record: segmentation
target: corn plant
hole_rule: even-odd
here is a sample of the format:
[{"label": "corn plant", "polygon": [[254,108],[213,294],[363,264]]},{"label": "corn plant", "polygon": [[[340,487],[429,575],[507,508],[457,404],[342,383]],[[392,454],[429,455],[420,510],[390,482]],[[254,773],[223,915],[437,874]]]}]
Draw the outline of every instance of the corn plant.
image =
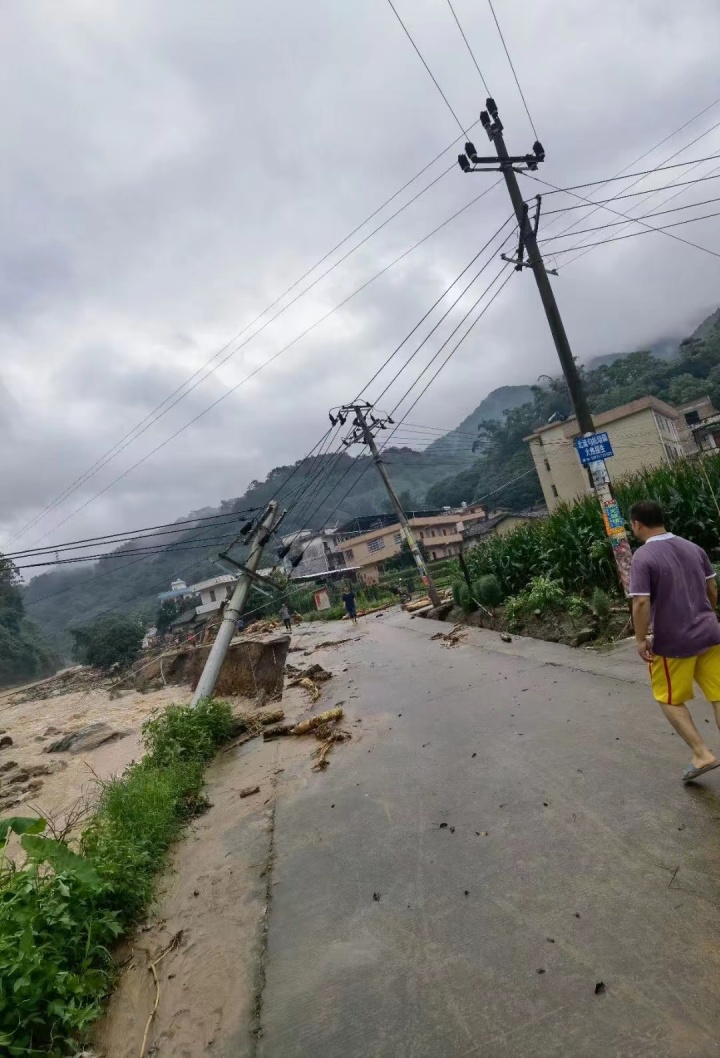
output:
[{"label": "corn plant", "polygon": [[[477,545],[468,553],[467,562],[474,579],[493,573],[506,595],[520,595],[535,577],[544,576],[559,583],[566,592],[589,596],[596,587],[617,595],[618,585],[611,546],[605,534],[600,508],[594,496],[588,496],[571,505],[561,504],[546,521],[526,523],[503,537],[495,537]],[[615,483],[615,494],[621,509],[626,515],[632,502],[646,498],[656,499],[665,510],[667,528],[703,547],[713,557],[720,556],[720,458],[711,457],[647,470]]]}]

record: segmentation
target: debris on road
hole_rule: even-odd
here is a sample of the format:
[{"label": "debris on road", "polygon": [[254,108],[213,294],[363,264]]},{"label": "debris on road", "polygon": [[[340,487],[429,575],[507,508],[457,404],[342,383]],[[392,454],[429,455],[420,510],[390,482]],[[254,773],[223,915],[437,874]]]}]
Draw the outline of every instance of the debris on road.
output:
[{"label": "debris on road", "polygon": [[456,646],[463,641],[467,634],[467,629],[460,625],[455,625],[448,633],[439,632],[431,636],[431,640],[438,640],[442,641],[442,645],[448,648]]},{"label": "debris on road", "polygon": [[341,707],[337,706],[336,707],[302,721],[295,725],[291,733],[294,735],[303,735],[317,728],[320,728],[329,723],[342,719],[343,715],[343,711]]},{"label": "debris on road", "polygon": [[246,798],[260,792],[260,788],[258,784],[241,789],[239,794],[240,798]]},{"label": "debris on road", "polygon": [[594,994],[597,995],[605,993],[606,989],[605,983],[601,981],[596,983],[594,991]]},{"label": "debris on road", "polygon": [[512,636],[506,633],[501,633],[500,635],[501,641],[505,642],[506,643],[511,643],[512,641]]},{"label": "debris on road", "polygon": [[288,687],[301,687],[309,693],[312,704],[316,702],[322,697],[319,684],[331,679],[333,674],[317,663],[302,669],[290,664],[286,664],[286,673],[290,678]]}]

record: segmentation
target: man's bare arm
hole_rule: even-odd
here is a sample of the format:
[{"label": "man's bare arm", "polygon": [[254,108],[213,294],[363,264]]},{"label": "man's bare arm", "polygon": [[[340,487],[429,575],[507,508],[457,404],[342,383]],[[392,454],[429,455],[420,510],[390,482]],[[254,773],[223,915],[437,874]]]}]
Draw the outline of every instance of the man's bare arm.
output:
[{"label": "man's bare arm", "polygon": [[708,598],[713,608],[716,609],[718,601],[718,589],[717,580],[715,577],[711,577],[706,580]]},{"label": "man's bare arm", "polygon": [[651,609],[649,596],[634,596],[632,600],[632,613],[638,653],[645,661],[651,661],[653,656],[648,639]]}]

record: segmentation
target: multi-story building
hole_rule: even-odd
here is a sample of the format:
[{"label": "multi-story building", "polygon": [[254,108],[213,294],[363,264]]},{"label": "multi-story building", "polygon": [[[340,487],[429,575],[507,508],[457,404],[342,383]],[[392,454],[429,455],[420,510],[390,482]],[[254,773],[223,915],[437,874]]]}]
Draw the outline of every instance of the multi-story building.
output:
[{"label": "multi-story building", "polygon": [[[417,538],[424,546],[428,559],[432,561],[457,555],[461,552],[464,529],[486,519],[486,512],[480,505],[474,504],[453,510],[449,509],[436,514],[419,514],[412,516],[409,520]],[[371,530],[357,533],[343,533],[336,546],[342,553],[346,567],[356,567],[359,578],[366,583],[377,583],[384,562],[398,555],[402,547],[403,537],[400,524],[396,521]]]},{"label": "multi-story building", "polygon": [[[646,397],[593,416],[596,430],[607,433],[615,455],[606,462],[612,481],[649,467],[671,462],[684,456],[682,437],[685,420],[678,410],[654,397]],[[588,473],[581,466],[573,441],[581,434],[574,416],[566,420],[546,424],[524,439],[529,445],[547,506],[551,510],[561,502],[573,502],[589,491]]]},{"label": "multi-story building", "polygon": [[[283,561],[286,572],[292,580],[310,579],[334,572],[345,565],[341,551],[335,546],[337,531],[333,529],[326,530],[299,530],[282,538],[283,545],[290,545],[290,549]],[[298,560],[297,564],[292,564]]]},{"label": "multi-story building", "polygon": [[699,450],[720,447],[713,442],[707,444],[707,438],[713,438],[713,431],[702,429],[707,424],[712,426],[714,419],[715,432],[718,432],[718,419],[716,410],[709,395],[681,405],[677,409],[684,419],[684,424],[679,424],[680,439],[686,456],[696,455]]}]

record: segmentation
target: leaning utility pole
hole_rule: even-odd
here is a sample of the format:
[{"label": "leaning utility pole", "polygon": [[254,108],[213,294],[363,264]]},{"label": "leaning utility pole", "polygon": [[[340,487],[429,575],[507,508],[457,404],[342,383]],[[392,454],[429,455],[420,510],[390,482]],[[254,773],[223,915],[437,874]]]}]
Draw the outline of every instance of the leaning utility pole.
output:
[{"label": "leaning utility pole", "polygon": [[[537,243],[541,198],[536,196],[536,212],[532,223],[516,177],[517,172],[536,169],[546,156],[540,141],[534,142],[532,155],[510,156],[503,138],[503,128],[495,101],[489,97],[486,101],[487,110],[481,113],[480,120],[496,151],[497,158],[479,157],[472,142],[465,143],[465,153],[458,156],[458,162],[464,173],[497,171],[496,160],[500,161],[499,170],[503,174],[519,226],[519,241],[516,259],[503,258],[514,264],[518,272],[525,266],[532,269],[558,355],[582,438],[582,445],[575,444],[583,466],[587,466],[590,484],[600,503],[607,536],[611,543],[621,585],[628,593],[631,553],[618,505],[613,497],[603,451],[602,435],[596,436],[592,416],[543,259]],[[583,459],[580,451],[591,458]]]},{"label": "leaning utility pole", "polygon": [[235,634],[238,621],[242,613],[265,546],[282,517],[277,502],[272,501],[268,505],[252,536],[249,553],[232,596],[225,608],[220,626],[194,693],[191,704],[196,705],[201,699],[211,697],[213,693],[230,644]]},{"label": "leaning utility pole", "polygon": [[[385,486],[420,575],[431,602],[436,607],[441,605],[440,597],[425,564],[423,557],[408,520],[394,489],[387,470],[376,445],[373,430],[385,429],[388,423],[392,424],[391,418],[379,419],[372,414],[373,406],[366,402],[343,406],[339,409],[336,417],[331,416],[331,422],[344,424],[349,414],[354,414],[353,429],[343,442],[346,447],[352,444],[363,443],[367,445]],[[366,420],[369,414],[371,423]]]}]

